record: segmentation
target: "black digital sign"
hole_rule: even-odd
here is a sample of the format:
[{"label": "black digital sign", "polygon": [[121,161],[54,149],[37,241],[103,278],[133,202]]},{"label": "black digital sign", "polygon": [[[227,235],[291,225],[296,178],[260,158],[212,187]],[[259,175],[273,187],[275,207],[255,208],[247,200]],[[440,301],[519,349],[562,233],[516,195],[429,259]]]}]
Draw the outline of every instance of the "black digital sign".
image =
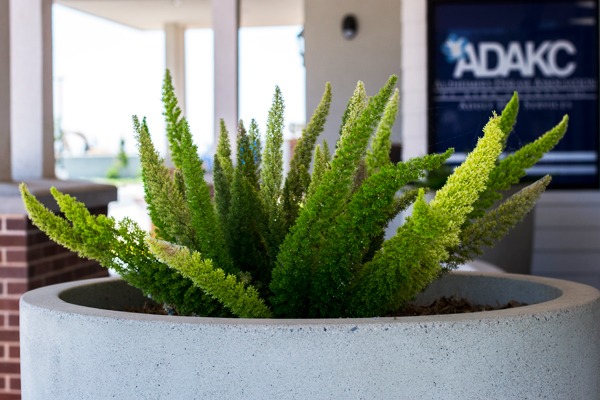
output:
[{"label": "black digital sign", "polygon": [[532,141],[558,123],[565,113],[570,117],[568,132],[562,142],[527,173],[533,178],[547,174],[553,175],[552,188],[598,188],[600,183],[599,175],[598,32],[598,0],[583,1],[561,0],[531,1],[491,0],[428,0],[428,69],[429,151],[441,152],[453,146],[456,152],[449,163],[459,164],[474,146],[493,110],[500,112],[515,90],[519,93],[520,111],[515,130],[510,137],[505,151],[509,153]]}]

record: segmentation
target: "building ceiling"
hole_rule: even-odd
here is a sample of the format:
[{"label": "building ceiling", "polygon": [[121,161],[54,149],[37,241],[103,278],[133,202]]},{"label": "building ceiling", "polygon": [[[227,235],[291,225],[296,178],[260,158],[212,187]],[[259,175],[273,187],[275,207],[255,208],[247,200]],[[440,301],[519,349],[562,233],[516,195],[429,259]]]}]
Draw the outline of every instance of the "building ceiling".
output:
[{"label": "building ceiling", "polygon": [[[167,23],[179,23],[188,28],[210,28],[212,19],[211,12],[211,0],[55,0],[55,3],[131,27],[143,30],[162,30]],[[300,25],[304,23],[303,0],[240,0],[240,26],[261,26]]]}]

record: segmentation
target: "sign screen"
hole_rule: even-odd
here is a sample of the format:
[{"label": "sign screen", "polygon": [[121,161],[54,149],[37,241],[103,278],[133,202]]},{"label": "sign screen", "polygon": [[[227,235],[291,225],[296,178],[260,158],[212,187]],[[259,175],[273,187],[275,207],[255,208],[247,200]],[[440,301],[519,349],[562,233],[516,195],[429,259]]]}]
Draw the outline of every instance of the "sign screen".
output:
[{"label": "sign screen", "polygon": [[428,0],[428,43],[429,151],[441,152],[453,146],[456,154],[450,159],[450,164],[459,164],[474,146],[493,110],[500,112],[515,90],[519,93],[520,109],[515,130],[510,136],[505,152],[509,153],[534,140],[557,124],[566,113],[570,119],[567,134],[559,145],[527,173],[532,179],[548,174],[553,175],[552,188],[599,188],[598,47],[598,0],[588,1],[562,0],[558,1],[464,0]]}]

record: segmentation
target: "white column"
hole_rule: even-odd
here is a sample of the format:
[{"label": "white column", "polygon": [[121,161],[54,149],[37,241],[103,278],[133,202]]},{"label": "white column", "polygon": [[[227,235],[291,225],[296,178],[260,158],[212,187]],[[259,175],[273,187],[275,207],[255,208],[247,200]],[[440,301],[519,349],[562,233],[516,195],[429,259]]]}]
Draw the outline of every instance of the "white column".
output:
[{"label": "white column", "polygon": [[214,35],[214,99],[215,147],[217,142],[219,127],[219,120],[224,119],[229,131],[232,145],[235,149],[237,132],[238,112],[238,39],[239,17],[239,0],[212,0],[212,20]]},{"label": "white column", "polygon": [[167,23],[164,28],[165,36],[165,52],[166,68],[170,70],[176,95],[178,100],[179,105],[185,115],[186,110],[185,107],[185,81],[185,27],[176,23]]},{"label": "white column", "polygon": [[13,178],[16,180],[54,178],[54,142],[52,82],[52,16],[51,9],[53,0],[10,0],[11,87],[11,127],[12,163]]},{"label": "white column", "polygon": [[12,179],[11,166],[11,143],[10,136],[11,132],[10,105],[10,57],[9,0],[0,0],[0,181],[9,181]]},{"label": "white column", "polygon": [[403,152],[402,159],[407,160],[427,153],[427,37],[426,33],[427,9],[425,1],[402,0],[401,5],[401,36],[402,40],[401,55],[401,104],[400,109]]}]

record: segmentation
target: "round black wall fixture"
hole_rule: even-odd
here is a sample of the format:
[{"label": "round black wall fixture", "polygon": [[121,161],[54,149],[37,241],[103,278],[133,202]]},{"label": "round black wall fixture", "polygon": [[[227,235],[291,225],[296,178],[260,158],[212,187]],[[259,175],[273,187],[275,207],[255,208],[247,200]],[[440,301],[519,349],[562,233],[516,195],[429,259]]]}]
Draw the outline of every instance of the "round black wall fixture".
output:
[{"label": "round black wall fixture", "polygon": [[353,14],[348,14],[343,18],[342,23],[342,33],[345,39],[350,40],[354,38],[357,34],[358,30],[358,22],[356,18]]}]

